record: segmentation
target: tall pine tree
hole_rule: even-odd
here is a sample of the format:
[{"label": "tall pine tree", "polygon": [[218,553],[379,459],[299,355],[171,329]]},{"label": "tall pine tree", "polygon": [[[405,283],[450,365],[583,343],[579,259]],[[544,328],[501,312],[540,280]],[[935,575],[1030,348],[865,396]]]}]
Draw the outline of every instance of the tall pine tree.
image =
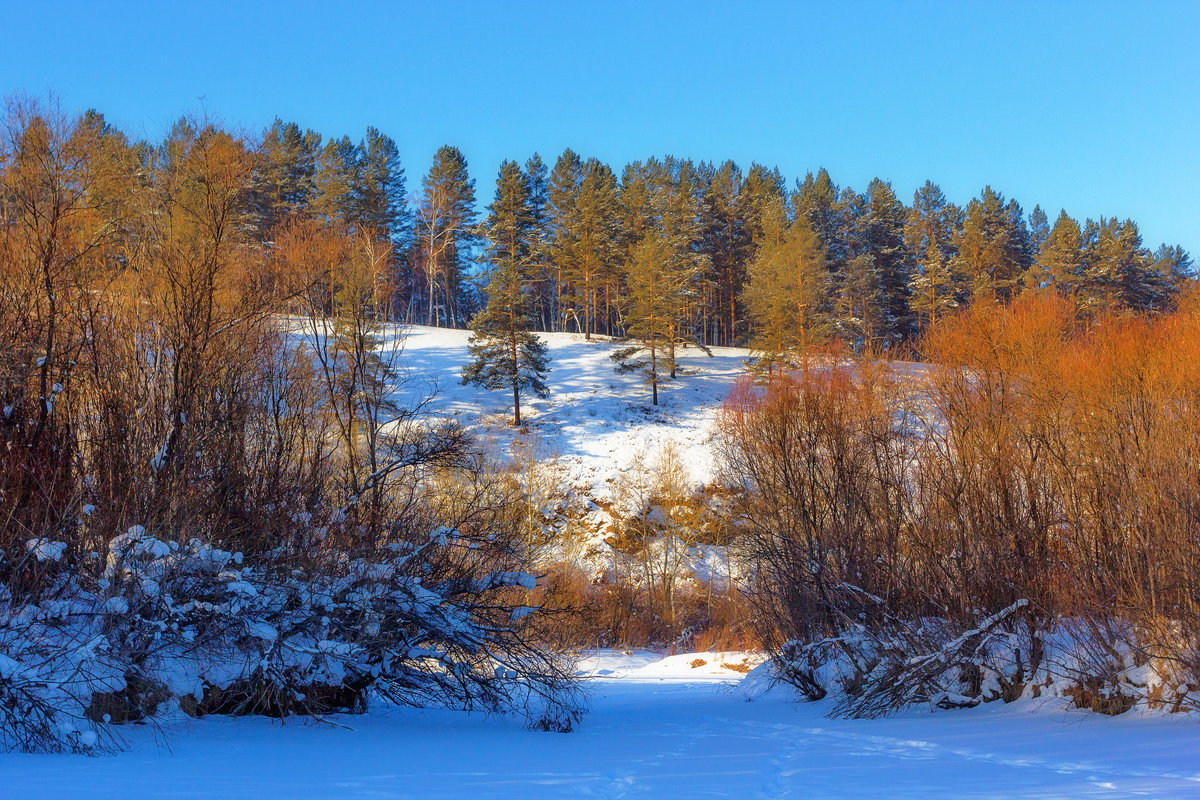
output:
[{"label": "tall pine tree", "polygon": [[973,297],[1005,301],[1011,299],[1017,291],[1030,260],[1028,233],[1021,216],[1020,207],[1015,202],[1005,203],[1003,197],[989,186],[984,188],[980,197],[969,202],[956,242],[957,248],[956,267],[969,281]]},{"label": "tall pine tree", "polygon": [[302,129],[295,123],[276,119],[264,134],[261,147],[262,159],[255,175],[255,202],[257,206],[258,225],[264,234],[291,216],[307,212],[316,195],[316,172],[322,137],[315,131]]},{"label": "tall pine tree", "polygon": [[576,329],[589,339],[598,332],[610,333],[609,314],[616,300],[614,286],[617,275],[620,230],[616,179],[610,167],[596,159],[589,159],[584,165],[576,202],[567,261],[563,270],[569,292],[565,298],[575,319]]},{"label": "tall pine tree", "polygon": [[528,178],[514,161],[507,161],[502,164],[497,182],[496,197],[490,206],[486,225],[488,258],[492,267],[486,307],[472,319],[469,350],[473,360],[463,368],[462,383],[478,385],[489,390],[507,389],[512,391],[514,425],[521,425],[521,394],[527,391],[544,398],[549,393],[544,381],[549,368],[546,345],[533,331],[533,296],[529,288],[528,273],[535,250],[535,218]]},{"label": "tall pine tree", "polygon": [[922,329],[958,306],[966,291],[953,268],[956,253],[955,240],[961,214],[955,206],[947,201],[940,187],[929,180],[914,193],[912,206],[908,213],[904,232],[905,246],[915,261],[915,269],[910,279],[909,300],[918,330]]},{"label": "tall pine tree", "polygon": [[457,327],[462,323],[466,310],[465,275],[477,238],[475,227],[475,197],[474,180],[470,178],[466,160],[457,148],[443,145],[435,154],[431,169],[422,182],[422,197],[418,211],[416,261],[420,265],[424,314],[427,324]]},{"label": "tall pine tree", "polygon": [[757,368],[770,371],[781,365],[790,363],[807,348],[824,340],[829,330],[827,317],[823,309],[829,278],[825,255],[819,237],[805,218],[799,217],[789,226],[782,202],[776,202],[764,217],[764,236],[762,245],[748,267],[749,279],[743,297],[752,323],[752,346],[757,354]]},{"label": "tall pine tree", "polygon": [[583,161],[574,151],[567,149],[557,159],[548,179],[546,215],[546,258],[553,282],[553,296],[550,309],[552,322],[550,330],[565,330],[570,311],[568,283],[574,258],[580,186],[583,178]]},{"label": "tall pine tree", "polygon": [[851,342],[862,346],[899,341],[912,335],[912,322],[909,301],[909,285],[913,266],[903,239],[906,211],[888,183],[874,178],[862,200],[861,209],[855,216],[850,248],[851,255],[838,299],[839,323]]},{"label": "tall pine tree", "polygon": [[1083,246],[1082,232],[1079,223],[1062,210],[1038,250],[1036,261],[1036,280],[1038,285],[1051,288],[1064,297],[1077,300],[1084,279]]},{"label": "tall pine tree", "polygon": [[672,254],[672,245],[655,230],[650,229],[635,248],[628,269],[627,325],[629,337],[636,343],[614,352],[610,357],[617,363],[617,372],[640,372],[651,389],[653,406],[659,404],[659,385],[670,379],[671,367],[669,362],[676,321],[674,303],[671,299],[671,276],[669,265]]},{"label": "tall pine tree", "polygon": [[547,167],[539,154],[535,153],[526,162],[523,172],[528,186],[532,228],[531,235],[532,243],[530,277],[534,299],[534,318],[540,330],[553,330],[555,294],[554,275],[550,250],[551,232],[549,210]]}]

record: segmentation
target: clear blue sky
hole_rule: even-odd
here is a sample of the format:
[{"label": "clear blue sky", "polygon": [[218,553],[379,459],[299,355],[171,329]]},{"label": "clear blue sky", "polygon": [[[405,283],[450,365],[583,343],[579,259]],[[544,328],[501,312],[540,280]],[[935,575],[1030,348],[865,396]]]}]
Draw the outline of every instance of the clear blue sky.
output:
[{"label": "clear blue sky", "polygon": [[904,199],[927,177],[939,182],[954,201],[965,201],[988,182],[1029,209],[1039,202],[1053,216],[1061,206],[1077,216],[1131,216],[1140,222],[1148,244],[1179,242],[1200,257],[1200,1],[968,2],[582,2],[354,2],[281,0],[143,2],[0,0],[0,92],[56,93],[68,108],[96,107],[134,134],[156,138],[183,112],[205,112],[243,130],[259,130],[277,115],[330,134],[358,135],[372,123],[398,141],[412,190],[437,146],[450,142],[464,150],[486,202],[500,160],[539,151],[550,161],[566,146],[617,164],[654,154],[778,165],[790,179],[823,165],[838,183],[862,188],[874,175],[890,180]]}]

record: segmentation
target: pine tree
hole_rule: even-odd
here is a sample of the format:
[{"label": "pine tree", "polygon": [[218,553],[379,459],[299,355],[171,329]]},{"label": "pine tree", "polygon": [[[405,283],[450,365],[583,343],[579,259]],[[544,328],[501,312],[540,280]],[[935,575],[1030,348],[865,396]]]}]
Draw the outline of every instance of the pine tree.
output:
[{"label": "pine tree", "polygon": [[474,180],[469,177],[466,159],[456,147],[442,146],[435,154],[431,169],[422,182],[423,194],[418,212],[417,235],[417,260],[423,272],[423,299],[427,324],[457,327],[463,321],[465,301],[464,275],[477,239],[475,228],[475,201]]},{"label": "pine tree", "polygon": [[955,268],[963,273],[970,283],[972,295],[976,298],[1008,300],[1014,295],[1030,262],[1028,233],[1021,217],[1020,206],[1013,202],[1006,204],[1003,197],[989,186],[984,188],[980,198],[972,200],[968,206],[956,241],[957,251]]},{"label": "pine tree", "polygon": [[338,139],[331,139],[327,141],[319,157],[315,176],[316,196],[313,204],[314,210],[328,221],[351,224],[355,216],[356,202],[355,193],[357,178],[359,150],[346,135]]},{"label": "pine tree", "polygon": [[745,265],[750,244],[749,232],[737,202],[743,182],[742,172],[733,161],[726,161],[716,168],[707,182],[703,196],[703,249],[710,265],[709,283],[713,289],[708,301],[708,311],[712,321],[709,342],[731,346],[737,338],[740,318],[740,293],[745,281]]},{"label": "pine tree", "polygon": [[1033,243],[1033,236],[1026,222],[1022,206],[1014,199],[1010,199],[1006,207],[1010,240],[1010,256],[1013,260],[1018,273],[1017,282],[1017,290],[1022,285],[1027,272],[1033,264],[1037,249]]},{"label": "pine tree", "polygon": [[1196,279],[1195,267],[1189,254],[1180,245],[1170,246],[1163,244],[1154,253],[1151,259],[1151,265],[1159,277],[1160,282],[1167,288],[1171,300]]},{"label": "pine tree", "polygon": [[835,274],[847,258],[847,229],[844,206],[844,198],[826,170],[822,168],[815,175],[809,172],[797,186],[792,202],[796,218],[803,218],[817,236],[826,253],[828,266]]},{"label": "pine tree", "polygon": [[756,249],[763,237],[765,228],[765,218],[777,204],[784,201],[786,195],[785,180],[778,168],[770,169],[754,162],[748,170],[738,195],[739,213],[743,220],[749,236],[752,250]]},{"label": "pine tree", "polygon": [[473,359],[462,371],[462,383],[478,385],[489,390],[510,389],[513,396],[514,425],[521,425],[521,393],[527,391],[544,398],[549,393],[544,381],[549,368],[546,345],[532,330],[533,299],[529,287],[528,273],[536,244],[534,238],[535,222],[528,179],[513,160],[501,165],[494,202],[489,207],[489,216],[486,222],[488,258],[492,266],[487,305],[472,320],[469,350]]},{"label": "pine tree", "polygon": [[763,216],[766,206],[784,197],[784,180],[777,170],[772,171],[753,163],[745,176],[734,162],[727,161],[708,172],[702,187],[701,224],[702,236],[700,248],[710,269],[704,280],[707,297],[703,311],[706,319],[705,340],[708,344],[735,345],[745,333],[745,310],[742,303],[742,293],[746,283],[746,266],[753,255],[763,234]]},{"label": "pine tree", "polygon": [[[595,159],[590,159],[585,163],[577,197],[570,239],[571,245],[568,262],[564,267],[564,275],[571,294],[566,298],[576,317],[577,328],[588,340],[599,331],[600,309],[606,299],[610,306],[615,299],[612,288],[617,272],[620,233],[616,179],[610,167]],[[603,329],[610,333],[606,312]]]},{"label": "pine tree", "polygon": [[1132,220],[1120,221],[1114,218],[1101,218],[1099,222],[1089,220],[1084,230],[1084,271],[1080,293],[1081,305],[1085,312],[1092,314],[1114,309],[1138,311],[1152,310],[1164,304],[1167,294],[1166,287],[1160,282],[1158,273],[1151,267],[1151,255],[1143,248],[1140,232]]},{"label": "pine tree", "polygon": [[321,143],[321,135],[312,130],[302,131],[296,123],[282,121],[277,117],[264,134],[261,147],[262,159],[255,175],[255,202],[257,206],[258,227],[264,233],[280,224],[284,219],[308,210],[316,195],[317,164]]},{"label": "pine tree", "polygon": [[628,271],[628,335],[637,343],[612,353],[611,357],[617,364],[617,372],[641,372],[651,389],[653,405],[658,405],[659,385],[669,379],[669,356],[675,325],[673,302],[669,299],[671,274],[668,267],[672,254],[671,244],[651,228],[636,246]]},{"label": "pine tree", "polygon": [[703,280],[709,265],[707,255],[702,249],[703,230],[699,179],[694,164],[667,156],[663,163],[656,190],[660,197],[658,205],[662,209],[657,227],[669,248],[665,302],[671,303],[674,322],[668,356],[669,378],[676,378],[676,349],[678,345],[694,344],[704,347],[700,307],[705,288]]},{"label": "pine tree", "polygon": [[912,321],[909,303],[909,286],[913,268],[904,240],[906,209],[896,196],[890,184],[875,178],[869,185],[860,211],[855,217],[850,259],[839,299],[839,318],[844,330],[855,340],[865,345],[877,339],[886,342],[900,341],[912,334]]},{"label": "pine tree", "polygon": [[955,206],[947,201],[941,189],[929,180],[914,193],[912,208],[908,213],[904,231],[905,247],[916,260],[916,267],[910,279],[909,302],[919,328],[923,328],[958,306],[965,289],[952,268],[956,253],[955,240],[961,214]]},{"label": "pine tree", "polygon": [[846,264],[837,296],[832,304],[838,334],[857,351],[863,351],[876,342],[887,338],[891,327],[891,321],[886,311],[881,278],[873,252],[865,251],[852,256]]},{"label": "pine tree", "polygon": [[826,261],[819,237],[804,218],[799,217],[789,227],[783,203],[775,203],[764,217],[764,240],[758,252],[748,266],[749,280],[743,295],[752,324],[752,345],[757,353],[757,368],[770,370],[787,363],[810,346],[823,340],[828,335],[828,323],[823,308],[829,277]]},{"label": "pine tree", "polygon": [[583,163],[579,156],[568,148],[557,159],[549,178],[547,190],[547,231],[546,254],[549,268],[553,274],[552,330],[565,330],[567,319],[571,311],[568,307],[570,292],[568,286],[569,276],[573,270],[577,229],[579,191],[583,176]]},{"label": "pine tree", "polygon": [[823,167],[816,174],[808,173],[793,193],[792,204],[795,219],[805,219],[817,237],[825,257],[828,271],[827,292],[823,302],[823,311],[831,316],[834,312],[834,300],[840,293],[851,257],[850,244],[855,217],[860,210],[862,199],[851,189],[840,190]]},{"label": "pine tree", "polygon": [[532,220],[532,243],[530,277],[534,299],[534,316],[540,330],[552,330],[554,322],[554,304],[555,298],[554,275],[550,250],[551,233],[549,211],[547,168],[539,154],[535,154],[527,160],[523,172],[529,189],[529,204]]},{"label": "pine tree", "polygon": [[647,233],[657,225],[662,212],[661,203],[662,198],[656,187],[662,183],[661,174],[664,166],[657,159],[651,158],[644,162],[635,160],[624,167],[620,183],[619,198],[621,221],[626,261],[632,261],[633,251]]},{"label": "pine tree", "polygon": [[412,229],[412,214],[407,201],[405,172],[400,163],[398,149],[394,141],[374,127],[368,127],[364,138],[358,147],[353,189],[353,204],[350,221],[352,227],[387,242],[390,246],[392,255],[389,266],[396,295],[392,303],[395,314],[395,301],[406,295],[410,302],[416,289],[407,255],[411,252]]},{"label": "pine tree", "polygon": [[368,126],[365,137],[358,147],[357,168],[355,172],[352,224],[369,229],[391,242],[399,249],[404,249],[411,233],[411,212],[407,205],[405,172],[400,163],[398,149],[394,141],[375,128]]},{"label": "pine tree", "polygon": [[1040,205],[1035,205],[1029,216],[1030,253],[1034,256],[1039,253],[1050,232],[1050,225],[1048,217]]},{"label": "pine tree", "polygon": [[1064,297],[1076,299],[1084,279],[1083,245],[1082,232],[1079,223],[1062,210],[1039,249],[1036,260],[1038,284],[1053,289]]}]

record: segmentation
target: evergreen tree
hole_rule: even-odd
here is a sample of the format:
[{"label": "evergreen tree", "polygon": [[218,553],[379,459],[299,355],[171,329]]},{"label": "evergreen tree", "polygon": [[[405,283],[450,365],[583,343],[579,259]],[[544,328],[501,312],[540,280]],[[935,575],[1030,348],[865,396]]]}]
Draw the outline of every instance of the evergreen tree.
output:
[{"label": "evergreen tree", "polygon": [[1025,216],[1021,206],[1015,199],[1010,199],[1006,206],[1008,221],[1009,233],[1011,240],[1010,253],[1018,273],[1017,284],[1018,288],[1022,285],[1026,273],[1033,264],[1037,249],[1033,243],[1033,236],[1025,220]]},{"label": "evergreen tree", "polygon": [[752,344],[758,355],[757,368],[770,370],[787,363],[811,345],[820,342],[828,334],[828,323],[822,308],[829,277],[826,261],[819,237],[802,216],[789,226],[783,204],[775,203],[765,215],[763,243],[748,268],[749,280],[743,297],[752,323]]},{"label": "evergreen tree", "polygon": [[637,343],[612,353],[611,357],[617,364],[617,372],[641,372],[651,389],[653,405],[658,405],[659,385],[669,379],[670,368],[668,362],[675,328],[674,303],[669,299],[671,275],[668,267],[672,254],[671,244],[651,228],[636,247],[628,270],[628,335]]},{"label": "evergreen tree", "polygon": [[666,301],[672,304],[673,325],[668,362],[670,379],[676,377],[676,346],[683,344],[703,345],[703,330],[700,306],[705,287],[703,280],[709,264],[703,245],[702,200],[697,172],[692,162],[668,157],[663,163],[657,191],[661,197],[661,215],[657,226],[669,249],[668,261],[665,266],[668,274]]},{"label": "evergreen tree", "polygon": [[359,151],[347,135],[337,139],[328,139],[319,156],[315,178],[316,195],[313,205],[316,212],[328,221],[351,224],[355,218],[356,204],[355,191],[358,180],[357,176]]},{"label": "evergreen tree", "polygon": [[1143,248],[1140,232],[1132,220],[1119,221],[1114,218],[1101,218],[1100,222],[1088,221],[1084,234],[1084,272],[1081,290],[1081,306],[1088,313],[1095,314],[1105,310],[1119,309],[1137,311],[1151,310],[1161,306],[1167,301],[1168,289],[1161,283],[1159,274],[1151,267],[1150,254]]},{"label": "evergreen tree", "polygon": [[1030,212],[1029,219],[1030,253],[1036,257],[1050,233],[1050,225],[1048,217],[1040,205],[1035,205],[1034,209]]},{"label": "evergreen tree", "polygon": [[763,216],[766,206],[784,197],[783,177],[778,173],[755,163],[744,176],[734,161],[727,161],[708,172],[701,191],[701,250],[709,271],[705,278],[704,336],[707,344],[735,345],[745,333],[745,310],[741,300],[746,281],[746,265],[754,253],[763,232]]},{"label": "evergreen tree", "polygon": [[905,246],[916,262],[914,271],[910,279],[909,300],[918,327],[925,327],[958,306],[965,289],[952,267],[956,255],[955,240],[960,217],[960,211],[946,199],[941,189],[929,180],[914,193],[912,208],[908,212],[904,233]]},{"label": "evergreen tree", "polygon": [[834,299],[838,297],[846,275],[851,253],[851,239],[855,216],[861,209],[862,199],[852,189],[840,190],[823,167],[816,174],[808,173],[793,194],[792,203],[795,218],[805,220],[816,235],[824,253],[829,274],[827,295],[824,300],[825,314],[834,314]]},{"label": "evergreen tree", "polygon": [[552,330],[565,330],[567,317],[570,313],[568,306],[568,296],[572,294],[568,289],[569,276],[573,270],[578,214],[578,199],[583,176],[583,163],[579,156],[568,148],[559,156],[550,175],[547,190],[547,228],[546,255],[553,278],[554,296],[551,310]]},{"label": "evergreen tree", "polygon": [[644,163],[636,162],[627,168],[623,178],[621,194],[625,236],[627,272],[640,258],[640,240],[654,233],[664,249],[662,270],[665,276],[663,303],[669,304],[673,321],[667,356],[663,363],[671,378],[675,377],[675,349],[677,345],[693,343],[704,346],[704,301],[709,288],[704,281],[709,263],[704,246],[704,220],[701,173],[692,162],[669,156],[661,160],[653,158]]},{"label": "evergreen tree", "polygon": [[647,233],[658,224],[662,213],[661,203],[662,197],[658,189],[662,182],[663,165],[654,157],[645,162],[635,161],[627,164],[623,170],[619,191],[621,221],[626,261],[632,261],[633,251]]},{"label": "evergreen tree", "polygon": [[407,202],[405,173],[400,163],[398,149],[394,141],[373,127],[368,127],[364,138],[358,147],[357,166],[354,175],[353,208],[350,222],[353,227],[389,243],[391,247],[390,268],[393,287],[398,290],[393,299],[393,314],[397,299],[408,297],[410,304],[417,288],[406,256],[410,253],[412,236],[412,214]]},{"label": "evergreen tree", "polygon": [[352,224],[369,229],[393,243],[398,250],[404,250],[411,232],[411,212],[407,205],[405,172],[400,163],[398,148],[393,140],[373,127],[368,127],[365,137],[358,147],[357,168],[355,172]]},{"label": "evergreen tree", "polygon": [[955,266],[968,279],[973,297],[1007,300],[1013,296],[1030,261],[1028,233],[1021,218],[1020,207],[1015,202],[1006,204],[1003,197],[989,186],[984,188],[980,198],[973,199],[968,206],[956,241],[957,251]]},{"label": "evergreen tree", "polygon": [[1163,244],[1154,253],[1151,258],[1151,265],[1159,277],[1162,284],[1167,288],[1172,298],[1179,293],[1196,278],[1194,264],[1189,254],[1180,245],[1170,246]]},{"label": "evergreen tree", "polygon": [[857,351],[862,351],[879,341],[887,339],[892,325],[886,310],[880,275],[873,254],[867,250],[856,254],[845,265],[840,287],[832,306],[837,332]]},{"label": "evergreen tree", "polygon": [[462,371],[463,384],[474,384],[490,390],[510,389],[513,397],[514,425],[521,425],[521,392],[532,392],[540,398],[548,395],[544,380],[549,367],[546,345],[532,330],[533,298],[528,286],[528,273],[535,247],[535,222],[528,179],[513,160],[501,165],[495,200],[489,207],[489,216],[486,222],[488,258],[492,266],[486,307],[472,319],[469,350],[473,359]]},{"label": "evergreen tree", "polygon": [[744,221],[750,240],[752,251],[757,247],[764,235],[766,217],[777,204],[785,200],[786,192],[785,180],[778,169],[769,169],[755,162],[748,170],[738,195],[739,214]]},{"label": "evergreen tree", "polygon": [[422,182],[422,197],[418,213],[417,236],[417,260],[423,273],[422,289],[426,324],[458,327],[464,318],[465,294],[464,276],[477,240],[475,229],[475,195],[474,180],[469,177],[467,163],[459,149],[443,145],[435,154],[431,169]]},{"label": "evergreen tree", "polygon": [[261,148],[262,158],[255,176],[255,191],[259,229],[264,233],[275,227],[288,217],[308,210],[316,195],[317,163],[321,145],[321,135],[311,130],[304,131],[295,123],[282,121],[277,117],[264,134]]},{"label": "evergreen tree", "polygon": [[576,318],[577,329],[589,339],[599,331],[600,310],[604,307],[604,331],[611,332],[607,324],[608,310],[614,308],[617,297],[615,282],[617,275],[620,232],[618,206],[617,183],[611,168],[596,159],[590,159],[585,163],[576,201],[573,225],[570,234],[571,249],[564,273],[570,292],[567,300]]},{"label": "evergreen tree", "polygon": [[1076,299],[1084,279],[1083,243],[1081,227],[1063,209],[1039,249],[1036,260],[1038,285],[1052,288],[1065,297]]},{"label": "evergreen tree", "polygon": [[912,334],[912,321],[909,303],[909,286],[913,268],[904,240],[906,209],[896,196],[890,184],[875,178],[869,185],[860,211],[856,216],[851,248],[852,255],[839,299],[839,318],[844,329],[853,340],[866,344],[874,340],[893,342],[906,338]]},{"label": "evergreen tree", "polygon": [[847,230],[843,197],[827,171],[822,167],[816,174],[808,173],[798,185],[792,200],[794,213],[797,219],[803,218],[819,240],[826,253],[827,265],[835,274],[848,256]]},{"label": "evergreen tree", "polygon": [[534,301],[534,317],[540,330],[553,330],[555,293],[550,243],[551,232],[549,212],[547,167],[538,153],[527,159],[523,172],[528,186],[529,204],[532,221],[532,244],[530,276]]},{"label": "evergreen tree", "polygon": [[739,295],[745,280],[745,266],[750,239],[745,220],[740,211],[738,200],[743,182],[742,172],[733,161],[726,161],[714,170],[706,185],[703,197],[703,249],[710,265],[709,284],[714,288],[708,302],[711,321],[710,341],[719,344],[732,345],[737,337],[741,312]]}]

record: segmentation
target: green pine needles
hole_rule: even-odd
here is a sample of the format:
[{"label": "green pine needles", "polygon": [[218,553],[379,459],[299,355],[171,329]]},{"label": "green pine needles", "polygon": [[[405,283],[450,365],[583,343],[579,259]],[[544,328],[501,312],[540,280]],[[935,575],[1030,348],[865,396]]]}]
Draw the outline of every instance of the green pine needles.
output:
[{"label": "green pine needles", "polygon": [[549,370],[549,359],[545,343],[533,331],[534,298],[529,277],[537,250],[534,233],[535,216],[530,197],[529,179],[512,160],[501,165],[495,200],[489,208],[489,216],[485,224],[488,243],[488,255],[493,267],[487,291],[488,303],[472,320],[469,347],[471,360],[462,370],[462,382],[491,390],[507,389],[512,391],[514,425],[521,426],[521,395],[531,393],[538,397],[549,396],[545,378]]}]

